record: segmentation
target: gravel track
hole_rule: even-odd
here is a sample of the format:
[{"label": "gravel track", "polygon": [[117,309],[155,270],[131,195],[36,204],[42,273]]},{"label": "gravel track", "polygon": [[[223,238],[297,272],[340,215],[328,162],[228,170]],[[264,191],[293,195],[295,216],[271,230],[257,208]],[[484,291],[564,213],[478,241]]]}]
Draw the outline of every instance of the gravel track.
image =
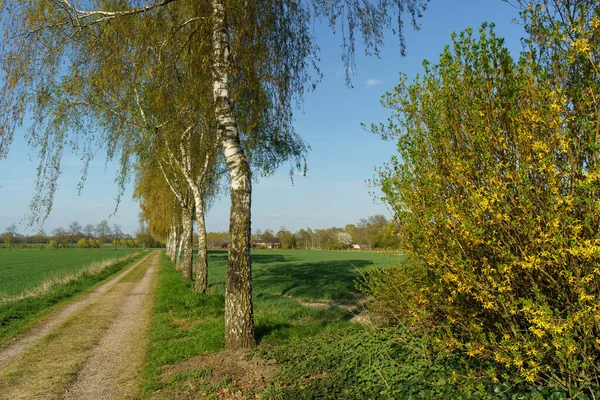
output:
[{"label": "gravel track", "polygon": [[147,311],[148,293],[151,287],[152,279],[158,263],[158,258],[155,254],[150,266],[146,271],[142,279],[136,284],[125,298],[116,317],[98,345],[94,350],[75,380],[68,390],[64,398],[68,400],[91,399],[113,399],[119,397],[119,386],[115,384],[124,365],[128,364],[132,360],[127,360],[128,350],[132,344],[131,342],[137,332],[144,331],[147,327]]}]

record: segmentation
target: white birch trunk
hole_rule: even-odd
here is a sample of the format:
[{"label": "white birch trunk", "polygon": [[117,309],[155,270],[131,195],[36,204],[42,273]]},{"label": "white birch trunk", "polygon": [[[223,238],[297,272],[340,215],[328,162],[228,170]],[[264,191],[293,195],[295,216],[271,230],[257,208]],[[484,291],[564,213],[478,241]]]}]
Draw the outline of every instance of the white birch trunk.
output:
[{"label": "white birch trunk", "polygon": [[174,228],[175,227],[172,227],[169,234],[168,239],[168,255],[172,262],[175,262],[176,244],[176,232]]},{"label": "white birch trunk", "polygon": [[167,256],[171,257],[170,256],[170,246],[171,238],[171,231],[168,232],[170,233],[168,233],[165,245],[165,249]]},{"label": "white birch trunk", "polygon": [[187,280],[192,280],[193,256],[193,210],[188,207],[184,207],[182,210],[182,232],[181,237],[183,257],[181,263],[183,271],[183,278]]},{"label": "white birch trunk", "polygon": [[181,263],[182,257],[181,259],[183,249],[183,245],[184,235],[178,229],[176,243],[177,243],[176,258],[176,270],[181,271],[183,268],[182,261]]},{"label": "white birch trunk", "polygon": [[229,37],[224,0],[213,0],[213,33],[214,71],[213,92],[215,103],[215,115],[218,125],[218,131],[229,172],[231,188],[230,231],[230,247],[227,269],[225,311],[225,341],[227,349],[249,348],[254,346],[254,334],[250,251],[251,237],[251,182],[250,169],[242,148],[235,118],[231,105],[228,74],[230,61]]},{"label": "white birch trunk", "polygon": [[198,231],[198,251],[196,263],[194,270],[194,291],[198,293],[206,293],[208,277],[207,241],[204,208],[204,202],[200,191],[198,187],[191,187],[194,194],[196,209],[196,219]]}]

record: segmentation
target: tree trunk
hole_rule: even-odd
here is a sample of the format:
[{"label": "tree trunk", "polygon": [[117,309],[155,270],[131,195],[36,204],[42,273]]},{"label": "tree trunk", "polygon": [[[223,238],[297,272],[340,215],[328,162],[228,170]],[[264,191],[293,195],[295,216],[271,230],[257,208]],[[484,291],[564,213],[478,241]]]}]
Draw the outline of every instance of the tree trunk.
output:
[{"label": "tree trunk", "polygon": [[170,231],[168,243],[169,243],[169,252],[168,254],[171,260],[171,261],[175,263],[176,259],[177,247],[178,240],[177,242],[177,231],[175,226],[173,226]]},{"label": "tree trunk", "polygon": [[235,117],[231,105],[228,74],[230,59],[230,49],[224,0],[213,0],[213,23],[214,71],[213,92],[215,103],[215,115],[218,125],[219,135],[229,171],[231,188],[230,231],[230,247],[227,269],[225,311],[225,341],[227,349],[249,348],[254,346],[254,334],[250,251],[251,227],[251,182],[250,169],[241,146]]},{"label": "tree trunk", "polygon": [[187,280],[192,280],[193,256],[193,210],[189,207],[184,207],[182,210],[182,224],[183,230],[181,235],[182,239],[183,255],[182,265],[183,269],[183,278]]},{"label": "tree trunk", "polygon": [[171,241],[170,239],[171,244],[170,253],[170,257],[172,262],[175,262],[177,245],[177,237],[175,229],[173,229],[171,233]]},{"label": "tree trunk", "polygon": [[198,293],[206,293],[208,277],[207,245],[204,209],[203,200],[199,192],[194,191],[194,195],[196,204],[196,219],[198,231],[198,251],[194,274],[195,274],[194,291]]},{"label": "tree trunk", "polygon": [[182,231],[177,233],[177,241],[176,262],[176,270],[181,271],[182,271],[183,267],[182,260],[182,256],[184,240],[184,234],[183,229]]},{"label": "tree trunk", "polygon": [[171,241],[172,231],[168,231],[170,232],[168,233],[165,245],[165,249],[167,256],[171,257],[170,256],[171,252]]}]

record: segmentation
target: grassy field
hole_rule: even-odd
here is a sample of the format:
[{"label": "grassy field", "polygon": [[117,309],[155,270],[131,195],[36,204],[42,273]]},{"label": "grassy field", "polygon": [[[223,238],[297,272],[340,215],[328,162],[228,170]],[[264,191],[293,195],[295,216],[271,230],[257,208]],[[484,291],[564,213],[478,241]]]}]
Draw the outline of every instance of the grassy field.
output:
[{"label": "grassy field", "polygon": [[141,250],[138,249],[88,249],[82,250],[67,249],[63,250],[0,250],[0,293],[10,296],[17,295],[26,289],[35,287],[47,278],[59,276],[68,273],[75,272],[79,269],[94,262],[112,259],[117,259]]},{"label": "grassy field", "polygon": [[[360,326],[348,322],[355,315],[347,309],[358,302],[354,281],[360,277],[360,271],[376,264],[382,266],[398,263],[400,258],[371,252],[288,251],[282,250],[253,250],[253,282],[256,337],[259,345],[258,350],[274,359],[282,366],[290,356],[285,349],[294,343],[314,337],[343,337],[364,332]],[[154,317],[150,334],[150,345],[147,357],[148,366],[145,377],[145,393],[154,398],[185,398],[187,392],[194,395],[226,396],[227,392],[243,391],[249,398],[264,389],[277,398],[277,388],[264,386],[262,378],[255,382],[238,382],[240,365],[250,361],[242,360],[238,364],[232,365],[237,356],[222,352],[224,345],[224,323],[223,316],[227,252],[212,250],[209,254],[209,286],[207,296],[191,293],[189,282],[184,281],[165,255],[161,263],[160,280]],[[257,362],[250,370],[268,370],[270,365]]]}]

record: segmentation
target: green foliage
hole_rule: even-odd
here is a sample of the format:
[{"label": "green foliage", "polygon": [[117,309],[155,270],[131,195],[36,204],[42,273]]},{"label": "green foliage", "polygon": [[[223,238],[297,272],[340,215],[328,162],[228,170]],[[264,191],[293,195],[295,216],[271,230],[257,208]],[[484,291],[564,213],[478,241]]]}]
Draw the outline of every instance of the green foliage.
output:
[{"label": "green foliage", "polygon": [[[94,274],[83,274],[79,279],[70,281],[66,284],[56,285],[52,287],[49,291],[40,296],[27,298],[2,304],[0,304],[0,348],[13,337],[26,329],[57,306],[71,299],[75,296],[87,291],[97,283],[102,281],[136,261],[144,255],[141,253],[126,260],[115,263],[105,268],[101,272]],[[49,257],[47,252],[28,252],[34,254],[43,254]],[[30,273],[37,271],[29,266]],[[60,251],[55,254],[61,254],[68,253]],[[7,281],[0,279],[1,284]],[[55,261],[60,261],[60,258],[55,258]],[[122,256],[129,253],[119,254]],[[4,269],[0,269],[1,274]],[[115,255],[113,251],[113,259]]]},{"label": "green foliage", "polygon": [[[592,389],[600,371],[600,270],[597,265],[600,260],[600,183],[597,122],[600,114],[583,94],[596,85],[599,77],[589,73],[585,78],[575,64],[571,64],[581,92],[565,83],[576,81],[563,78],[570,71],[536,62],[536,51],[525,52],[516,63],[490,28],[483,26],[477,40],[469,30],[453,38],[453,47],[447,47],[436,66],[424,62],[425,73],[408,86],[404,78],[383,103],[395,112],[388,125],[373,128],[387,138],[397,138],[399,154],[379,174],[386,201],[392,206],[399,221],[403,247],[426,267],[426,278],[411,296],[415,300],[401,303],[418,305],[409,315],[418,317],[410,322],[430,332],[441,347],[461,350],[466,356],[495,363],[492,373],[506,372],[517,381],[541,383],[567,391],[571,397]],[[373,275],[372,285],[382,296],[396,296],[392,288],[385,288],[385,279],[396,282],[395,275]],[[583,59],[597,60],[600,55],[598,41],[587,40]],[[383,306],[390,306],[389,299],[378,299]]]},{"label": "green foliage", "polygon": [[85,239],[83,238],[78,240],[77,245],[78,248],[88,248],[89,246],[88,241]]},{"label": "green foliage", "polygon": [[426,308],[427,300],[423,297],[427,295],[423,289],[427,284],[427,269],[423,263],[413,259],[408,259],[396,265],[388,267],[380,267],[369,269],[362,275],[362,279],[357,282],[358,288],[364,293],[369,295],[369,310],[389,322],[411,326],[419,326],[424,334],[431,326],[423,325],[431,321],[427,321],[429,314]]},{"label": "green foliage", "polygon": [[280,366],[276,381],[266,393],[266,397],[304,399],[325,398],[348,399],[416,399],[461,398],[460,389],[450,383],[454,381],[452,372],[448,366],[425,356],[424,343],[417,337],[405,331],[384,331],[369,332],[358,328],[336,327],[327,329],[313,337],[303,337],[261,352],[264,358],[275,358]]}]

